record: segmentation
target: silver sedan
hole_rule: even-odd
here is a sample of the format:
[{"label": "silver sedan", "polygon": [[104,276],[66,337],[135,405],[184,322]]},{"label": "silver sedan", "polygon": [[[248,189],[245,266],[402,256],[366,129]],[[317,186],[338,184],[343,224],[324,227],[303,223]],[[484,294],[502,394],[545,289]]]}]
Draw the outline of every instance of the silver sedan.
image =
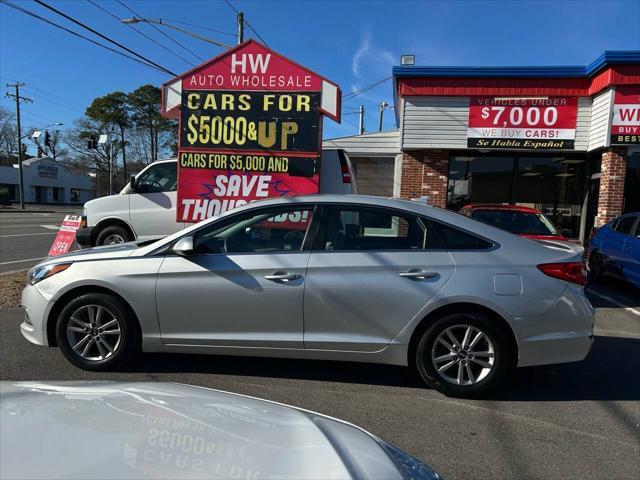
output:
[{"label": "silver sedan", "polygon": [[87,370],[108,370],[132,361],[138,351],[221,354],[356,361],[409,366],[429,385],[450,396],[477,396],[502,383],[512,368],[584,360],[592,345],[594,310],[584,295],[585,267],[580,255],[562,249],[541,245],[471,219],[418,202],[362,196],[311,196],[269,200],[248,205],[195,225],[159,241],[94,248],[46,260],[31,270],[21,299],[26,313],[21,328],[24,337],[37,345],[58,346],[69,362]]}]

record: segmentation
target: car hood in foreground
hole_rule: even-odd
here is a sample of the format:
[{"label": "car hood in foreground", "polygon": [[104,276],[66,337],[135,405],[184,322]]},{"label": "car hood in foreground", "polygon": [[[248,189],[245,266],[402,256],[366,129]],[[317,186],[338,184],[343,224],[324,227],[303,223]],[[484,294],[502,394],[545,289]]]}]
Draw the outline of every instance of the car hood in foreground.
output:
[{"label": "car hood in foreground", "polygon": [[142,242],[130,242],[118,244],[101,246],[78,250],[53,257],[48,257],[41,263],[46,263],[53,262],[57,263],[62,260],[79,261],[110,259],[121,258],[128,257],[137,250],[139,250],[139,244]]},{"label": "car hood in foreground", "polygon": [[1,478],[321,478],[436,479],[440,477],[424,464],[353,425],[315,413],[276,403],[219,391],[183,385],[159,383],[64,382],[58,383],[28,382],[0,382],[1,428]]}]

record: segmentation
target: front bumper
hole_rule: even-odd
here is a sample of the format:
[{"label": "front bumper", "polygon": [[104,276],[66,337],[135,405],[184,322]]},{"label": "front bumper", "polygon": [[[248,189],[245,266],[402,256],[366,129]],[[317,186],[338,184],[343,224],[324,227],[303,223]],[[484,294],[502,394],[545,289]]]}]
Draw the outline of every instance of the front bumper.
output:
[{"label": "front bumper", "polygon": [[77,229],[76,234],[76,242],[83,248],[87,248],[92,247],[92,239],[91,235],[92,233],[93,227],[86,227]]},{"label": "front bumper", "polygon": [[24,319],[20,326],[22,335],[29,341],[37,345],[46,346],[50,345],[47,333],[46,319],[49,313],[48,308],[49,303],[37,289],[33,286],[27,285],[22,293],[21,304],[24,311]]},{"label": "front bumper", "polygon": [[551,308],[543,315],[515,318],[513,324],[515,334],[518,341],[519,352],[518,367],[573,362],[583,360],[591,350],[594,339],[593,329],[595,318],[595,310],[591,305],[586,297],[582,288],[576,285],[569,284],[563,293]]}]

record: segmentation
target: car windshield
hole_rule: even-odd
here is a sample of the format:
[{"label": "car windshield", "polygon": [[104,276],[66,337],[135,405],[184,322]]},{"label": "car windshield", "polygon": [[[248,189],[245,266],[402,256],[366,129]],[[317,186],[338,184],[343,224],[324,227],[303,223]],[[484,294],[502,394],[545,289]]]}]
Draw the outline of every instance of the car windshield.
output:
[{"label": "car windshield", "polygon": [[481,210],[474,212],[473,218],[477,220],[518,235],[538,235],[559,236],[558,232],[550,220],[540,213],[506,210]]}]

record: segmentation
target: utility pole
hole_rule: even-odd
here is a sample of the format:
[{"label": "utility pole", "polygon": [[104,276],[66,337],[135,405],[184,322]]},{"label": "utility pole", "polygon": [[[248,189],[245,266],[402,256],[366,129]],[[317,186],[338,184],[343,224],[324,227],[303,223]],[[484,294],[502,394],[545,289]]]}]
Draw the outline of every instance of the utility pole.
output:
[{"label": "utility pole", "polygon": [[380,133],[382,131],[383,121],[383,116],[384,110],[385,110],[389,107],[388,102],[384,101],[379,104],[379,129]]},{"label": "utility pole", "polygon": [[360,105],[359,110],[359,133],[360,135],[364,134],[365,130],[364,125],[364,116],[365,110],[363,105]]},{"label": "utility pole", "polygon": [[243,12],[238,12],[237,15],[237,43],[239,44],[243,43],[244,39],[244,17]]},{"label": "utility pole", "polygon": [[25,82],[17,82],[14,84],[6,84],[7,87],[15,87],[15,95],[7,92],[5,96],[14,97],[16,104],[16,116],[17,138],[18,159],[19,177],[19,193],[20,209],[24,209],[24,186],[22,158],[22,143],[20,109],[20,100],[33,103],[33,100],[29,98],[20,96],[19,89],[21,86],[25,86]]}]

